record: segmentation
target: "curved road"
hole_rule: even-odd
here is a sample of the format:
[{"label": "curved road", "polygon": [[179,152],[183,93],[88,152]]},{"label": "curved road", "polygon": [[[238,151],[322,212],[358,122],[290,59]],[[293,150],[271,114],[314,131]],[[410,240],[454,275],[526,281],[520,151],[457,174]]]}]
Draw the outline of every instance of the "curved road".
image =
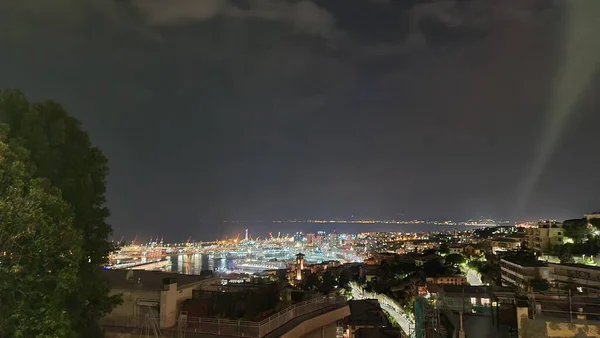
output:
[{"label": "curved road", "polygon": [[467,267],[466,270],[466,275],[467,281],[470,285],[477,286],[483,285],[483,283],[481,279],[479,274],[476,271],[469,267]]},{"label": "curved road", "polygon": [[[398,312],[395,308],[384,302],[379,301],[381,307],[384,310],[394,318],[406,335],[410,335],[410,327],[414,326],[409,318],[403,313]],[[364,299],[364,293],[362,289],[355,283],[351,283],[352,291],[352,295],[353,299],[358,299],[356,300]]]}]

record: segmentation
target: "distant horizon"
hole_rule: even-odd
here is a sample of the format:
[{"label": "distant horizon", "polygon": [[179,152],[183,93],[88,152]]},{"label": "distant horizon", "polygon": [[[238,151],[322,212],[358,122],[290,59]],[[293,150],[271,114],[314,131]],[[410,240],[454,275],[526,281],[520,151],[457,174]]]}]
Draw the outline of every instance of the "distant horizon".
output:
[{"label": "distant horizon", "polygon": [[[357,219],[352,222],[349,220],[328,220],[322,223],[318,222],[307,222],[307,220],[292,219],[290,220],[225,220],[215,223],[222,224],[239,224],[241,227],[222,229],[222,234],[215,236],[207,236],[203,234],[191,235],[194,231],[194,228],[190,228],[190,235],[184,236],[173,236],[174,240],[169,236],[162,236],[170,240],[164,242],[177,243],[185,243],[189,237],[195,241],[212,241],[239,236],[244,237],[245,228],[250,230],[250,237],[254,238],[258,234],[262,237],[270,233],[279,233],[291,235],[297,232],[308,233],[320,231],[324,231],[328,233],[335,232],[350,234],[355,234],[367,232],[402,232],[406,233],[445,232],[456,230],[462,231],[483,228],[479,226],[460,224],[451,224],[445,225],[434,222],[444,222],[437,220],[393,220],[389,219],[371,220],[375,223],[360,223],[361,219]],[[257,227],[252,227],[252,224],[285,224],[289,225],[298,224],[316,226],[321,227],[307,230],[306,227],[298,228],[257,229]],[[508,222],[508,224],[498,224],[501,226],[510,226],[525,223],[537,222],[543,220],[556,220],[561,222],[569,219],[573,219],[578,217],[564,218],[550,218],[546,217],[524,221],[518,221],[503,219],[489,219],[494,221]],[[128,238],[126,242],[130,242],[136,235],[127,235],[114,233],[112,239],[116,241],[119,238]],[[405,224],[383,223],[386,221],[395,221],[402,222],[419,221],[424,223],[409,223]],[[138,239],[145,238],[143,239],[162,237],[158,235],[146,236],[137,234]],[[458,223],[472,221],[478,221],[473,219],[468,219],[464,220],[443,220]],[[375,227],[376,225],[389,226],[403,226],[399,229]],[[347,225],[346,229],[335,228],[333,227]],[[435,228],[421,228],[418,226],[432,226]],[[360,225],[362,228],[350,227]],[[142,242],[147,244],[147,239]],[[488,220],[487,218],[477,220]],[[586,213],[582,213],[581,218]]]}]

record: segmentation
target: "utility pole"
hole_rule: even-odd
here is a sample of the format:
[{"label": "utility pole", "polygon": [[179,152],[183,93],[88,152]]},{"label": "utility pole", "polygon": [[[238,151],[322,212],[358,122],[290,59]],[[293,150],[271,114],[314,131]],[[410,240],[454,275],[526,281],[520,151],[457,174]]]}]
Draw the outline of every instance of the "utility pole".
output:
[{"label": "utility pole", "polygon": [[568,291],[569,303],[569,309],[570,319],[570,323],[574,322],[573,321],[572,310],[572,303],[571,290],[570,287]]},{"label": "utility pole", "polygon": [[458,338],[466,338],[466,336],[463,325],[463,312],[459,312],[459,327]]}]

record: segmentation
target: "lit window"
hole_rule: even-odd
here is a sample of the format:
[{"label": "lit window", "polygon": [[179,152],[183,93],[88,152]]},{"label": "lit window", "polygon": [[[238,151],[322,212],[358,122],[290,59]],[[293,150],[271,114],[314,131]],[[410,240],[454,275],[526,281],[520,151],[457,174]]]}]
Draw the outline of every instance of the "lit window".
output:
[{"label": "lit window", "polygon": [[488,298],[481,298],[481,305],[484,306],[489,306],[490,304],[490,299]]},{"label": "lit window", "polygon": [[477,298],[473,297],[471,297],[471,304],[473,305],[477,305]]}]

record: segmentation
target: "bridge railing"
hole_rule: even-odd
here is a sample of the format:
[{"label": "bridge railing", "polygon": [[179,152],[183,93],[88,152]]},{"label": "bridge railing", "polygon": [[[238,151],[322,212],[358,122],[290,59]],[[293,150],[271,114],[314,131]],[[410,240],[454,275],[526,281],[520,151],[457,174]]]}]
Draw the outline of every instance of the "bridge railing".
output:
[{"label": "bridge railing", "polygon": [[[175,330],[216,335],[242,337],[261,338],[283,325],[294,319],[312,312],[336,305],[346,303],[345,297],[337,296],[325,296],[311,299],[297,303],[267,318],[260,322],[252,321],[235,320],[180,316],[175,327],[161,329],[164,331],[171,331]],[[133,327],[141,329],[151,326],[152,324],[147,316],[110,316],[102,319],[102,325],[110,327]],[[161,321],[158,314],[155,320],[157,325]]]},{"label": "bridge railing", "polygon": [[259,323],[251,321],[206,318],[192,317],[188,317],[185,322],[180,319],[180,324],[179,329],[183,331],[194,332],[207,334],[242,337],[259,337]]},{"label": "bridge railing", "polygon": [[262,337],[295,318],[299,317],[314,311],[338,304],[346,303],[345,297],[337,296],[326,296],[311,299],[295,304],[265,319],[259,323],[259,336]]}]

